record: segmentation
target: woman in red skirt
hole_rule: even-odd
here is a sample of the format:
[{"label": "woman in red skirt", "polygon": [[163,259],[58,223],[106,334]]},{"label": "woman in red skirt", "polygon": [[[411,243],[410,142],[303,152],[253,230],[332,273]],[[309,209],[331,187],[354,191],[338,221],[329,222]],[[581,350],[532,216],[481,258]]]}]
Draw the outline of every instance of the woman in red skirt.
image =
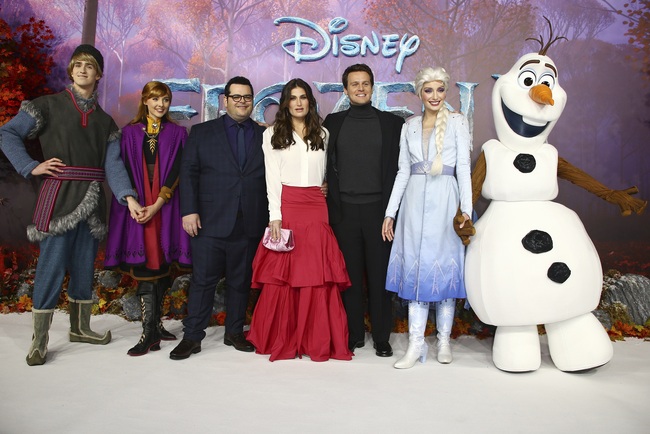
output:
[{"label": "woman in red skirt", "polygon": [[283,89],[274,125],[266,130],[263,137],[263,149],[265,157],[266,179],[270,213],[269,224],[272,239],[279,239],[281,228],[292,229],[296,247],[291,252],[278,252],[267,249],[260,243],[253,264],[252,287],[262,289],[247,338],[260,354],[270,354],[270,360],[291,359],[305,355],[316,361],[325,361],[331,358],[350,361],[352,354],[348,348],[348,335],[347,320],[340,293],[351,285],[342,254],[329,224],[326,203],[321,189],[325,176],[328,133],[321,125],[321,119],[317,112],[317,105],[310,86],[302,79],[292,79]]}]

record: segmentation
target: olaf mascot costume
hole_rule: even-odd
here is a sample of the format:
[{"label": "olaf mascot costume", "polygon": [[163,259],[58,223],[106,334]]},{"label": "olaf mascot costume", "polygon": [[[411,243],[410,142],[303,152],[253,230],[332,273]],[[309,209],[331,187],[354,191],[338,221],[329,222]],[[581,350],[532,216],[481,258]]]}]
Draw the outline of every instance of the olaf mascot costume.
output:
[{"label": "olaf mascot costume", "polygon": [[560,117],[567,102],[567,95],[559,84],[558,69],[552,59],[546,56],[547,48],[560,38],[556,38],[545,45],[540,36],[541,52],[525,54],[513,66],[509,72],[499,77],[494,86],[492,97],[493,114],[498,140],[490,140],[484,144],[473,175],[474,203],[480,193],[492,202],[475,225],[476,233],[468,247],[465,265],[465,280],[468,300],[481,321],[497,326],[493,346],[493,363],[502,371],[517,372],[535,371],[541,366],[540,346],[537,324],[545,324],[551,358],[558,369],[569,372],[582,371],[606,364],[613,357],[613,347],[604,328],[591,312],[599,303],[602,285],[602,270],[597,252],[577,214],[563,205],[552,201],[558,194],[558,176],[567,179],[606,200],[619,205],[624,215],[642,212],[648,203],[628,196],[637,192],[635,187],[621,191],[611,190],[558,156],[558,150],[547,142],[549,134]]}]

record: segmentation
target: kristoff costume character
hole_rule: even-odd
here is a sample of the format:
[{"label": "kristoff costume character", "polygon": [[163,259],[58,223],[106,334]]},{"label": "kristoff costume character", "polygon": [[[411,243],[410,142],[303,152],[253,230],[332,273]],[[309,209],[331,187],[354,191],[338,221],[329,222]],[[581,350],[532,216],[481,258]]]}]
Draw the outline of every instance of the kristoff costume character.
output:
[{"label": "kristoff costume character", "polygon": [[[102,183],[105,178],[122,205],[137,197],[120,157],[119,130],[112,118],[102,110],[97,101],[96,84],[102,74],[103,58],[100,52],[91,45],[81,45],[73,51],[68,71],[73,83],[60,93],[37,98],[32,101],[24,101],[18,114],[0,129],[0,147],[17,171],[26,178],[36,175],[42,175],[32,223],[27,229],[28,240],[40,244],[40,253],[35,275],[33,297],[33,340],[26,359],[29,366],[45,364],[49,329],[66,271],[70,274],[68,293],[71,326],[69,336],[71,342],[83,342],[93,344],[107,344],[111,339],[110,330],[100,334],[92,331],[89,326],[92,304],[94,263],[99,241],[107,234],[105,199]],[[24,143],[27,138],[39,138],[45,160],[42,164],[28,155]]]}]

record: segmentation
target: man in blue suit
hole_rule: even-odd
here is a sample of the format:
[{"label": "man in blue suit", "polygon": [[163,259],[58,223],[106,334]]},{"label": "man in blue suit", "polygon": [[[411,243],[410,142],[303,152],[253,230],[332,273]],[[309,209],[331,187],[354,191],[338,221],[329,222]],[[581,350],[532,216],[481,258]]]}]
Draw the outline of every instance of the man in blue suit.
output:
[{"label": "man in blue suit", "polygon": [[195,125],[191,130],[183,152],[180,174],[180,197],[183,228],[191,237],[193,271],[188,297],[188,315],[184,320],[184,338],[170,354],[170,359],[181,360],[201,351],[201,344],[212,313],[216,285],[225,274],[226,281],[226,315],[224,343],[244,352],[254,352],[254,346],[244,338],[243,330],[250,289],[253,256],[267,224],[268,209],[262,141],[263,128],[249,118],[253,109],[253,89],[249,79],[238,76],[229,80],[225,87],[224,102],[227,114],[219,118]]}]

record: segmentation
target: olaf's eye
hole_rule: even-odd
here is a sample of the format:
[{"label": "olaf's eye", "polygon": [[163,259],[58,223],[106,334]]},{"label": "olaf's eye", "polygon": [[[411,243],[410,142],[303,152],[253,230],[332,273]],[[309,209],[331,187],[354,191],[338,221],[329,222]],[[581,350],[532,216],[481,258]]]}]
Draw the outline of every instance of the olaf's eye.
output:
[{"label": "olaf's eye", "polygon": [[530,70],[524,70],[519,74],[518,79],[518,83],[521,87],[526,89],[530,88],[536,84],[537,84],[537,78],[534,72]]},{"label": "olaf's eye", "polygon": [[539,80],[539,84],[543,84],[548,86],[548,87],[552,89],[554,88],[556,79],[554,75],[549,73],[546,73],[541,76]]}]

